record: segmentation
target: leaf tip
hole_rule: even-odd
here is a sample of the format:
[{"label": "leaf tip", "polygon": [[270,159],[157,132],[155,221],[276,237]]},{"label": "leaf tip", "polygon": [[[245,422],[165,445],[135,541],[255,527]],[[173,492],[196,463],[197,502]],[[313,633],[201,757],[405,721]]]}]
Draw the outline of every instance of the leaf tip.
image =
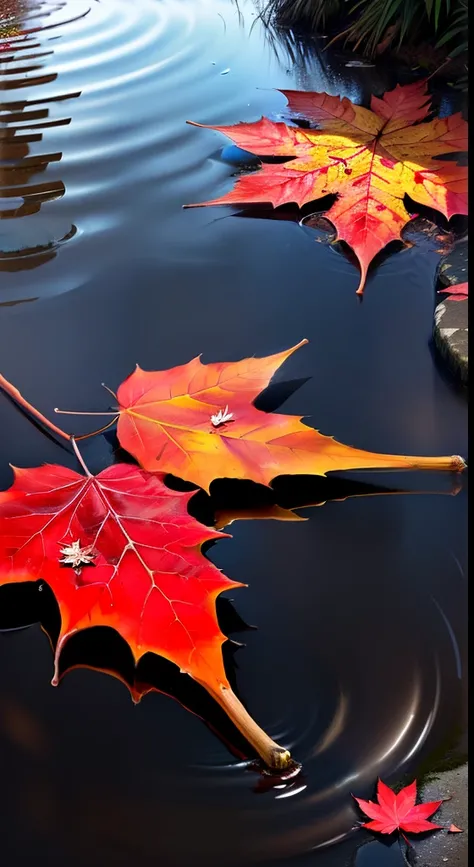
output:
[{"label": "leaf tip", "polygon": [[361,271],[360,274],[360,279],[358,287],[356,291],[356,295],[362,296],[364,292],[366,281],[368,269],[368,264],[364,263],[359,259],[359,263]]},{"label": "leaf tip", "polygon": [[289,355],[293,353],[303,346],[309,343],[309,341],[307,338],[303,338],[296,344],[287,351],[288,356]]},{"label": "leaf tip", "polygon": [[216,534],[215,538],[214,535],[212,538],[220,539],[225,538],[229,538],[229,539],[233,538],[232,534],[229,533],[221,530],[215,530]]},{"label": "leaf tip", "polygon": [[460,828],[453,824],[451,824],[448,829],[448,833],[463,833],[463,829]]}]

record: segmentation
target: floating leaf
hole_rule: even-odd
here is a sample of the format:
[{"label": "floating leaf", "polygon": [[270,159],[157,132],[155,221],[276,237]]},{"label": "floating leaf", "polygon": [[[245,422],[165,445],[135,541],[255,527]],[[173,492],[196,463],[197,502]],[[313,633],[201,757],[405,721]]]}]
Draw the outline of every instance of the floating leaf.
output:
[{"label": "floating leaf", "polygon": [[[255,399],[268,385],[274,373],[295,350],[308,341],[304,340],[288,350],[263,358],[250,358],[236,362],[203,364],[198,357],[183,365],[162,371],[145,371],[138,367],[118,389],[119,415],[117,433],[120,443],[147,470],[169,473],[200,486],[208,492],[212,480],[219,478],[249,479],[267,486],[275,477],[286,474],[314,474],[324,476],[327,472],[361,469],[417,469],[460,470],[466,465],[460,457],[416,457],[380,454],[350,447],[303,424],[300,417],[264,412],[254,406]],[[219,411],[232,418],[215,424]]]},{"label": "floating leaf", "polygon": [[421,205],[436,209],[449,219],[452,214],[467,214],[467,168],[438,158],[442,155],[467,150],[467,124],[459,113],[440,119],[427,120],[431,105],[426,80],[387,91],[381,99],[373,95],[369,109],[325,93],[282,90],[288,101],[288,113],[305,119],[318,127],[304,129],[263,118],[253,123],[239,123],[233,126],[207,126],[225,134],[239,147],[261,157],[289,157],[285,164],[265,163],[260,170],[240,177],[231,191],[223,196],[200,204],[205,205],[269,203],[275,207],[294,201],[299,207],[330,194],[338,196],[326,214],[338,231],[338,237],[352,248],[360,263],[361,275],[358,293],[362,293],[370,262],[390,241],[401,241],[401,231],[411,217],[404,203],[405,193]]},{"label": "floating leaf", "polygon": [[135,466],[117,464],[94,476],[53,465],[16,470],[12,488],[0,494],[0,585],[41,579],[51,587],[59,607],[62,623],[56,647],[54,683],[58,683],[60,653],[70,636],[97,625],[114,628],[129,644],[136,664],[148,652],[163,656],[204,686],[269,765],[280,768],[289,763],[289,753],[271,740],[249,716],[231,689],[223,666],[222,645],[226,638],[219,628],[216,613],[216,598],[222,591],[242,586],[226,577],[200,553],[202,544],[224,535],[197,522],[186,510],[191,494],[168,490],[159,475],[152,475]]},{"label": "floating leaf", "polygon": [[446,300],[460,301],[467,300],[468,296],[468,282],[464,282],[462,283],[456,284],[445,289],[438,290],[441,293],[446,293],[448,296]]},{"label": "floating leaf", "polygon": [[361,799],[354,797],[360,808],[372,821],[364,823],[363,827],[379,833],[390,834],[397,830],[401,830],[410,833],[420,833],[437,829],[442,826],[426,820],[443,804],[442,800],[415,805],[417,792],[416,781],[405,787],[397,794],[379,779],[377,787],[378,803]]}]

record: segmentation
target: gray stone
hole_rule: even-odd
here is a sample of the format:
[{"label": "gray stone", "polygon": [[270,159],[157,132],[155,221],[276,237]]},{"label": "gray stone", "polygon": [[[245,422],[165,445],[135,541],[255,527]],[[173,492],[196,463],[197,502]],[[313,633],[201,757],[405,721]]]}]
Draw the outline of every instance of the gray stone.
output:
[{"label": "gray stone", "polygon": [[443,803],[439,811],[431,818],[433,822],[447,826],[452,823],[463,830],[463,833],[451,833],[440,831],[422,838],[417,839],[415,845],[417,856],[416,862],[418,867],[432,867],[446,863],[451,867],[468,867],[468,836],[467,832],[468,812],[468,763],[455,768],[438,773],[434,778],[428,781],[422,786],[420,794],[423,801],[451,798]]},{"label": "gray stone", "polygon": [[[445,294],[437,297],[444,299],[435,307],[433,336],[435,345],[455,376],[464,384],[468,385],[468,300],[458,301],[448,300]],[[438,290],[449,286],[468,281],[468,261],[467,256],[468,244],[466,239],[456,245],[452,251],[446,257],[440,268]]]}]

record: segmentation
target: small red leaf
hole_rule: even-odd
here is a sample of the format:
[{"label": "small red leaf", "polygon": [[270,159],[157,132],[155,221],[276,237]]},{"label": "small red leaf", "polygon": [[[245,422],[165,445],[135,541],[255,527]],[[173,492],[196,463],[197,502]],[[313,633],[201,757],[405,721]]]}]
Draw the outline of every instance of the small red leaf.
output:
[{"label": "small red leaf", "polygon": [[365,801],[354,796],[360,807],[373,821],[363,824],[367,829],[382,833],[389,834],[397,830],[403,830],[409,833],[419,833],[438,829],[440,826],[426,819],[439,808],[442,800],[415,805],[417,791],[416,786],[416,781],[405,787],[397,794],[379,779],[377,788],[378,804],[371,801]]},{"label": "small red leaf", "polygon": [[463,282],[449,287],[445,289],[439,290],[440,294],[447,294],[448,296],[446,300],[461,301],[468,299],[468,282]]}]

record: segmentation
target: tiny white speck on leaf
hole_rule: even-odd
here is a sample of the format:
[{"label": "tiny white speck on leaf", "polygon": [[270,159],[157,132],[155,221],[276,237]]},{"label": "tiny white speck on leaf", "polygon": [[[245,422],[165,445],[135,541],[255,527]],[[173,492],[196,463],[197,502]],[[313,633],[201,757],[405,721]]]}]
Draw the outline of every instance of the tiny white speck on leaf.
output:
[{"label": "tiny white speck on leaf", "polygon": [[216,414],[211,415],[211,422],[214,427],[218,427],[223,424],[233,419],[234,416],[233,413],[228,411],[228,406],[227,404],[224,410],[219,410]]},{"label": "tiny white speck on leaf", "polygon": [[71,565],[76,569],[84,564],[87,565],[91,563],[95,556],[93,550],[95,546],[91,545],[81,548],[80,539],[69,545],[67,545],[60,549],[60,553],[64,556],[58,561],[66,565]]}]

